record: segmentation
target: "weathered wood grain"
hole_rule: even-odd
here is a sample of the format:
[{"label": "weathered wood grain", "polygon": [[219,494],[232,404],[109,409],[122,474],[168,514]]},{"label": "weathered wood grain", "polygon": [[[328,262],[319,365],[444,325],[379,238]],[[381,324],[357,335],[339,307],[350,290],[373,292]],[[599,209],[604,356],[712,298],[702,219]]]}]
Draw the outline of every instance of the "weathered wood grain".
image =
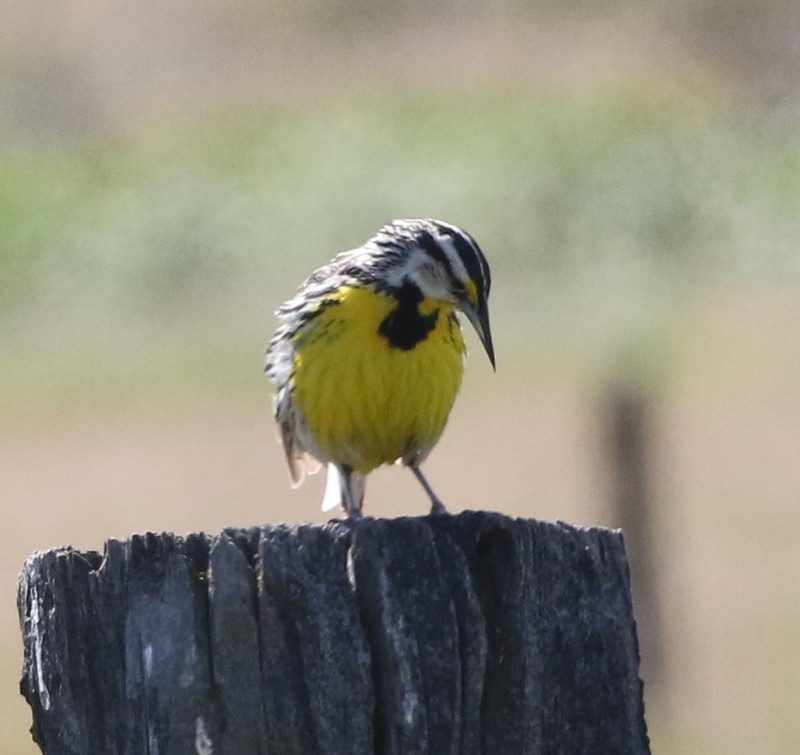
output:
[{"label": "weathered wood grain", "polygon": [[620,533],[467,511],[457,516],[333,522],[323,526],[276,526],[183,537],[149,534],[106,543],[104,555],[63,548],[30,556],[19,579],[19,610],[25,650],[21,689],[33,711],[33,737],[47,755],[227,754],[334,755],[429,753],[445,755],[548,753],[648,753],[648,748],[626,558]]}]

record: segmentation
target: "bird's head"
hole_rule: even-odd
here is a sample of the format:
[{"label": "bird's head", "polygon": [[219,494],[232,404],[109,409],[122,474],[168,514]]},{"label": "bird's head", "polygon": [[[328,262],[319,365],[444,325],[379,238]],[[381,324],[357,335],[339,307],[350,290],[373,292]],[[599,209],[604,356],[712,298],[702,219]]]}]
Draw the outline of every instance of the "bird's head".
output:
[{"label": "bird's head", "polygon": [[417,287],[425,297],[451,303],[461,310],[474,327],[494,369],[495,361],[489,320],[488,303],[491,281],[489,265],[478,245],[470,235],[457,227],[439,220],[421,219],[417,220],[396,220],[383,227],[370,242],[386,256],[385,282],[391,287],[401,287],[410,283]]}]

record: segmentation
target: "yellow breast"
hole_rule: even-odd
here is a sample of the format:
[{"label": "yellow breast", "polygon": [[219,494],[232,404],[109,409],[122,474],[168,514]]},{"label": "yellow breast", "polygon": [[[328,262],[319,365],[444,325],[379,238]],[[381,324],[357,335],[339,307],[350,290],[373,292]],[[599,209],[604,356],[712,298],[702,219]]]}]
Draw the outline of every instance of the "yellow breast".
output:
[{"label": "yellow breast", "polygon": [[314,440],[322,461],[337,461],[364,475],[383,464],[401,459],[420,462],[437,442],[443,430],[462,378],[464,347],[463,337],[452,306],[447,302],[424,299],[418,304],[419,314],[428,318],[430,329],[426,336],[411,348],[395,348],[380,331],[381,325],[398,305],[392,296],[364,288],[345,287],[329,297],[328,304],[295,335],[293,400]]}]

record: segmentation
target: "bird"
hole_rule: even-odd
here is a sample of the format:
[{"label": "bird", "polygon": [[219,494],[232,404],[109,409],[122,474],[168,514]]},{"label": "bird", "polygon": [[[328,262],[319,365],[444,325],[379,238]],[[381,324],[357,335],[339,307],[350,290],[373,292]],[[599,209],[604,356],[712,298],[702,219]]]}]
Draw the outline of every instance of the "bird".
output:
[{"label": "bird", "polygon": [[341,253],[313,272],[275,312],[279,325],[267,348],[265,370],[275,387],[274,416],[284,448],[292,487],[298,487],[307,471],[310,475],[327,464],[327,479],[321,507],[326,512],[340,505],[349,520],[361,517],[367,475],[384,464],[400,463],[411,470],[430,498],[432,516],[448,512],[420,469],[442,434],[461,383],[466,349],[458,314],[462,313],[474,328],[494,371],[495,359],[488,310],[491,276],[488,262],[475,240],[459,227],[433,218],[392,220],[360,247]]}]

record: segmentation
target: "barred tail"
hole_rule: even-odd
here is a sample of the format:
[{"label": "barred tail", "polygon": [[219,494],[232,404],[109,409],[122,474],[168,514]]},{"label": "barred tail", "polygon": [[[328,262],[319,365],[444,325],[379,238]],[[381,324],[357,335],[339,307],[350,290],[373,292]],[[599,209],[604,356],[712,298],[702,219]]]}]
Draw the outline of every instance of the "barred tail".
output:
[{"label": "barred tail", "polygon": [[295,441],[294,433],[290,424],[284,421],[281,425],[281,437],[286,457],[291,483],[293,488],[299,487],[303,480],[306,473],[313,475],[320,469],[320,463],[308,453],[299,449]]}]

